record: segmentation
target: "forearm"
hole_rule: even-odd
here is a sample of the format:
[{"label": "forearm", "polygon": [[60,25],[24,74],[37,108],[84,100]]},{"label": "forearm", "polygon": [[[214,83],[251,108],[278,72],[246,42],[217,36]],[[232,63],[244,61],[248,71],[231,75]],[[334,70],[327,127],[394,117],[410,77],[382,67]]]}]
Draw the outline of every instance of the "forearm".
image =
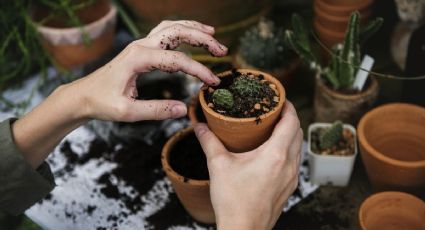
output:
[{"label": "forearm", "polygon": [[12,127],[13,137],[17,147],[31,167],[35,169],[42,163],[64,136],[84,123],[88,121],[82,111],[82,97],[78,95],[78,91],[73,92],[69,89],[70,85],[66,85],[58,88],[43,102],[26,115],[14,123]]}]

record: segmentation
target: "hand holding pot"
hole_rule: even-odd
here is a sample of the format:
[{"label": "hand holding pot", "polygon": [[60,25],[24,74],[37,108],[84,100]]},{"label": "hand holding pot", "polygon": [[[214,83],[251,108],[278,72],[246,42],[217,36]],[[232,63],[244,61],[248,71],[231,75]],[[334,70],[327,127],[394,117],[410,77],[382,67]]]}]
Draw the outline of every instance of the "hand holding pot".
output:
[{"label": "hand holding pot", "polygon": [[211,198],[217,221],[218,229],[271,229],[274,225],[282,211],[283,206],[298,184],[298,173],[300,161],[300,153],[303,136],[298,117],[292,104],[288,100],[283,110],[281,119],[276,126],[270,139],[256,149],[245,153],[230,153],[219,140],[208,128],[205,124],[198,124],[195,128],[195,132],[207,157],[210,176]]}]

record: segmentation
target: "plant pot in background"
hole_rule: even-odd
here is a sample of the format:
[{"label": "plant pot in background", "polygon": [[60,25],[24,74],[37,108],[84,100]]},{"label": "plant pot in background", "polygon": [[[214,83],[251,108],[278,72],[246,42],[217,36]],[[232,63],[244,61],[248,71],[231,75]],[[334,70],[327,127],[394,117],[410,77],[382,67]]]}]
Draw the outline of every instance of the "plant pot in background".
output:
[{"label": "plant pot in background", "polygon": [[330,123],[314,123],[309,126],[308,133],[308,151],[310,171],[310,177],[312,182],[316,184],[324,185],[331,184],[335,186],[346,186],[350,179],[357,154],[356,131],[354,127],[348,124],[344,124],[344,129],[348,129],[353,133],[355,138],[354,141],[355,149],[353,155],[347,156],[323,155],[312,152],[311,140],[312,141],[311,135],[313,131],[319,128],[327,128],[333,125]]},{"label": "plant pot in background", "polygon": [[154,26],[164,20],[195,20],[215,27],[216,31],[215,36],[219,41],[228,46],[235,45],[240,35],[245,29],[254,24],[271,9],[272,4],[272,0],[260,1],[233,0],[225,1],[193,0],[179,0],[173,1],[159,0],[123,0],[131,8],[139,19],[139,25],[141,29],[147,32]]},{"label": "plant pot in background", "polygon": [[[215,223],[215,217],[210,198],[209,185],[209,180],[200,180],[188,178],[179,173],[171,166],[174,162],[170,162],[173,156],[170,154],[184,154],[182,153],[173,151],[177,144],[187,138],[194,138],[197,143],[197,141],[192,127],[190,127],[178,132],[171,137],[164,146],[162,151],[161,160],[162,166],[167,176],[170,180],[177,196],[189,214],[195,219],[203,223],[211,224]],[[184,146],[189,149],[195,146]],[[204,155],[201,148],[199,154]],[[188,157],[187,161],[193,160]],[[206,159],[205,162],[205,167],[207,171],[206,164]]]},{"label": "plant pot in background", "polygon": [[397,190],[418,193],[425,191],[425,108],[409,104],[397,103],[393,103],[378,107],[364,115],[358,125],[358,135],[362,159],[366,169],[367,174],[375,190]]},{"label": "plant pot in background", "polygon": [[[244,152],[252,150],[259,146],[269,138],[275,125],[280,118],[282,109],[285,101],[285,90],[280,82],[275,78],[269,74],[251,69],[237,69],[238,72],[247,74],[248,73],[256,75],[263,75],[264,79],[275,85],[279,94],[279,101],[275,108],[268,112],[262,115],[258,118],[254,117],[250,118],[237,118],[225,116],[216,112],[207,105],[203,90],[200,91],[199,96],[199,100],[201,105],[209,127],[230,151],[237,152]],[[233,72],[227,71],[216,75],[222,78],[228,76]]]},{"label": "plant pot in background", "polygon": [[337,43],[343,42],[344,38],[343,34],[344,34],[348,25],[349,20],[351,13],[355,11],[359,11],[361,18],[361,22],[364,23],[368,21],[372,14],[371,7],[373,3],[373,0],[360,0],[356,1],[348,0],[315,0],[313,5],[315,14],[314,21],[314,27],[318,35],[318,37],[328,48],[332,48]]},{"label": "plant pot in background", "polygon": [[379,87],[376,79],[370,76],[369,76],[364,90],[358,93],[350,94],[346,94],[332,89],[328,87],[322,78],[316,76],[316,81],[314,103],[315,122],[332,122],[336,120],[341,120],[342,122],[356,125],[363,114],[370,110],[374,104],[378,95]]},{"label": "plant pot in background", "polygon": [[[116,10],[109,1],[100,1],[102,7],[86,9],[82,14],[77,14],[82,23],[87,23],[82,26],[82,28],[73,27],[67,28],[59,19],[45,25],[37,25],[37,29],[40,34],[42,39],[42,43],[45,48],[52,56],[58,65],[66,69],[71,69],[95,60],[101,56],[105,55],[112,47],[115,35],[116,14]],[[84,34],[88,36],[90,40],[89,44],[85,44],[84,39]],[[89,16],[91,11],[93,16],[100,16],[100,18],[94,18]],[[102,15],[98,13],[104,11]],[[36,21],[38,16],[34,16]],[[37,11],[34,15],[38,15]],[[98,4],[93,5],[98,7]],[[102,4],[109,4],[105,6]]]},{"label": "plant pot in background", "polygon": [[425,229],[425,203],[420,199],[412,195],[400,192],[381,192],[373,195],[367,198],[362,204],[359,211],[359,222],[362,230],[377,230],[384,229],[388,230],[397,229]]},{"label": "plant pot in background", "polygon": [[235,68],[248,69],[256,69],[260,71],[268,73],[277,78],[285,87],[289,87],[291,84],[293,80],[292,76],[295,71],[298,67],[301,61],[299,58],[294,58],[285,66],[283,62],[281,67],[270,70],[262,69],[263,68],[258,68],[247,63],[244,59],[240,54],[238,51],[234,56],[233,59],[233,66],[235,66]]}]

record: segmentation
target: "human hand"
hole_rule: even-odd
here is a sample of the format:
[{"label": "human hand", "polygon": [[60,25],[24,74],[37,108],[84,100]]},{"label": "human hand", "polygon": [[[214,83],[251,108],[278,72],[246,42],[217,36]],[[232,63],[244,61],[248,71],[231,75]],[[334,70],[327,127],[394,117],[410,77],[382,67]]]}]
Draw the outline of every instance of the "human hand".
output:
[{"label": "human hand", "polygon": [[137,96],[136,82],[137,74],[157,69],[169,72],[181,71],[197,77],[208,84],[218,84],[220,80],[206,67],[190,58],[181,52],[169,50],[177,48],[182,43],[187,43],[194,46],[202,46],[215,56],[225,56],[228,49],[213,38],[214,28],[194,21],[164,21],[149,33],[147,37],[133,42],[124,49],[120,54],[107,64],[88,76],[63,87],[73,89],[68,91],[70,95],[81,95],[83,99],[80,108],[84,117],[104,120],[127,121],[150,120],[158,120],[181,117],[186,115],[187,109],[183,102],[172,100],[134,100]]},{"label": "human hand", "polygon": [[282,113],[282,119],[277,123],[270,139],[256,149],[245,153],[230,153],[214,134],[208,128],[206,124],[199,124],[195,126],[195,132],[207,157],[210,176],[210,186],[211,200],[214,208],[218,229],[272,229],[282,211],[284,204],[296,188],[298,184],[298,173],[300,161],[300,154],[303,137],[303,133],[295,109],[288,100]]}]

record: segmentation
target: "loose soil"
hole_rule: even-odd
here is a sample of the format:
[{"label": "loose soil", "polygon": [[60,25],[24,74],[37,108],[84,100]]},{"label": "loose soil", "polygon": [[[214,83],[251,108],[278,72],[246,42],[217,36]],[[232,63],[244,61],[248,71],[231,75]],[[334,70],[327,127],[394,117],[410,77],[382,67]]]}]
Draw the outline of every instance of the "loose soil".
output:
[{"label": "loose soil", "polygon": [[319,128],[317,129],[312,131],[311,136],[311,147],[313,152],[317,154],[324,155],[347,156],[353,155],[355,151],[355,147],[354,145],[355,143],[354,138],[355,138],[352,132],[348,129],[344,128],[343,133],[343,137],[336,145],[331,148],[323,149],[320,148],[320,135],[327,129],[325,128]]},{"label": "loose soil", "polygon": [[202,180],[209,180],[209,174],[207,166],[207,161],[204,153],[200,144],[195,135],[196,134],[191,133],[176,143],[173,147],[170,153],[169,158],[169,162],[172,169],[189,180],[189,179]]},{"label": "loose soil", "polygon": [[[208,105],[216,112],[227,116],[239,118],[246,118],[255,117],[257,118],[266,113],[274,109],[279,101],[275,97],[279,98],[274,90],[270,87],[271,83],[265,80],[263,75],[256,75],[252,73],[243,74],[233,69],[230,75],[221,78],[221,84],[215,87],[213,86],[207,86],[203,88],[205,99]],[[240,95],[232,91],[229,87],[234,81],[237,78],[241,76],[248,76],[250,75],[255,76],[257,80],[261,82],[262,87],[260,91],[260,96],[257,98],[247,98]],[[234,105],[232,109],[228,110],[224,108],[221,108],[213,103],[212,96],[213,92],[217,89],[227,89],[233,94],[234,98]]]}]

